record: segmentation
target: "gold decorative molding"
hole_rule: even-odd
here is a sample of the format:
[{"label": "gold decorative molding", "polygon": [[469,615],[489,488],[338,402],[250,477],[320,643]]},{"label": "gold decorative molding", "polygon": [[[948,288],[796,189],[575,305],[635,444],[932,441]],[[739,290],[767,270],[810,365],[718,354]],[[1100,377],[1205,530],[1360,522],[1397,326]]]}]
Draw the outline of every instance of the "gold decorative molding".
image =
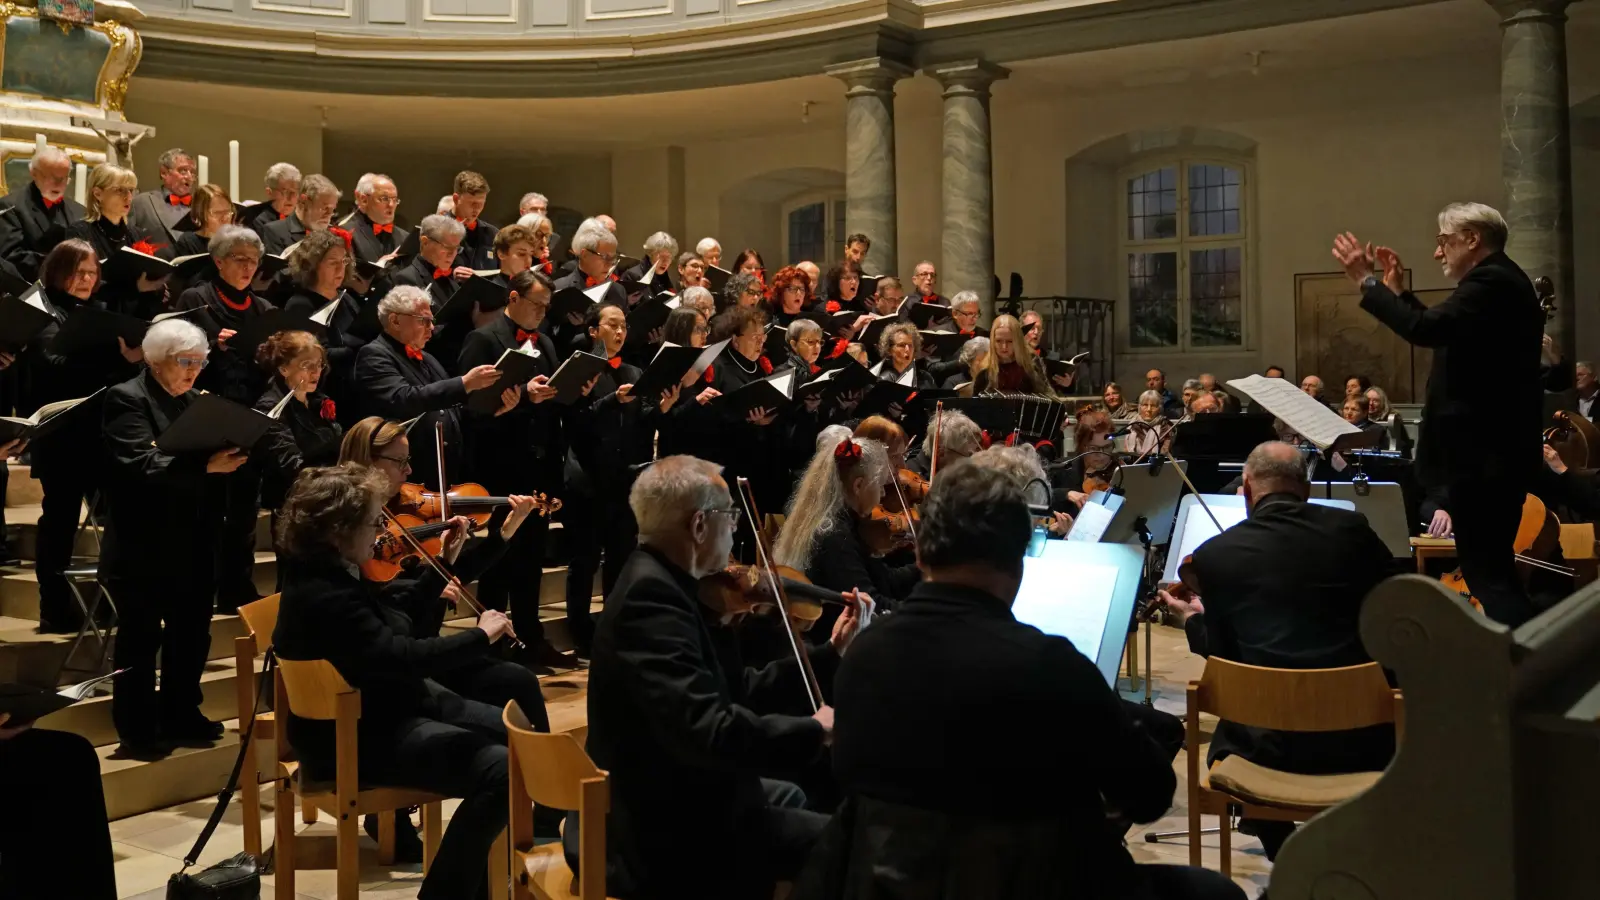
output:
[{"label": "gold decorative molding", "polygon": [[[119,21],[108,19],[89,26],[78,26],[63,22],[51,22],[65,34],[76,28],[82,28],[105,36],[108,44],[105,57],[98,70],[92,103],[69,98],[57,98],[13,93],[10,97],[16,101],[8,105],[39,108],[52,112],[76,113],[109,112],[121,113],[131,77],[142,56],[142,42],[138,32]],[[41,29],[45,27],[36,7],[0,0],[0,71],[3,71],[8,36],[3,24],[15,19],[31,19],[40,22]],[[124,12],[138,13],[137,8],[124,4]]]}]

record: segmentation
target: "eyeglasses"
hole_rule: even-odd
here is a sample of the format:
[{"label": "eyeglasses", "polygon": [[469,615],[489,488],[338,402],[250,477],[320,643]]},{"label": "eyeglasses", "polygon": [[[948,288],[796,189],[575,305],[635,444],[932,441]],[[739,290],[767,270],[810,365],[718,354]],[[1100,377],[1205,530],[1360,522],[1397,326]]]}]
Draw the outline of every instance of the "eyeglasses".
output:
[{"label": "eyeglasses", "polygon": [[1459,235],[1465,235],[1467,232],[1456,231],[1458,232],[1447,232],[1436,235],[1436,243],[1439,248],[1444,248],[1450,241],[1451,237]]},{"label": "eyeglasses", "polygon": [[597,257],[604,262],[609,263],[615,262],[618,257],[616,254],[604,254],[591,250],[583,251],[593,256]]},{"label": "eyeglasses", "polygon": [[225,261],[238,265],[259,266],[260,262],[260,257],[254,256],[238,255],[236,254],[225,257]]},{"label": "eyeglasses", "polygon": [[411,456],[399,457],[393,457],[384,455],[380,455],[375,458],[395,463],[399,468],[405,468],[410,466],[411,460]]},{"label": "eyeglasses", "polygon": [[325,363],[320,360],[306,360],[298,363],[296,367],[302,371],[322,371],[325,367]]},{"label": "eyeglasses", "polygon": [[431,316],[424,316],[419,314],[405,313],[394,313],[397,315],[414,318],[418,320],[421,325],[430,328],[434,327],[435,323],[435,319]]},{"label": "eyeglasses", "polygon": [[383,195],[374,195],[370,198],[373,202],[384,205],[397,205],[400,201],[397,195]]},{"label": "eyeglasses", "polygon": [[713,508],[702,510],[709,515],[719,514],[727,517],[730,528],[736,527],[741,520],[742,510],[736,506],[721,508]]},{"label": "eyeglasses", "polygon": [[823,343],[822,339],[818,338],[802,338],[797,341],[798,344],[806,346],[816,346],[820,347]]},{"label": "eyeglasses", "polygon": [[177,357],[172,361],[180,367],[186,369],[191,369],[202,370],[207,366],[208,362],[205,358],[181,357]]}]

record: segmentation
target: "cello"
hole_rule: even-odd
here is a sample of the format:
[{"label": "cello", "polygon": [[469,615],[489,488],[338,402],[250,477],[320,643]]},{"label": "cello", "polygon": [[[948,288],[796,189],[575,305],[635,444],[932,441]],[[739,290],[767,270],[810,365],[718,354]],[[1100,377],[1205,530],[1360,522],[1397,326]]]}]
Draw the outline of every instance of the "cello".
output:
[{"label": "cello", "polygon": [[[1574,573],[1574,569],[1549,562],[1549,558],[1560,546],[1560,522],[1537,496],[1528,493],[1525,499],[1513,547],[1515,558],[1525,578],[1536,568],[1571,577]],[[1460,567],[1442,576],[1440,580],[1444,586],[1466,598],[1476,610],[1482,612],[1481,603],[1472,595]]]}]

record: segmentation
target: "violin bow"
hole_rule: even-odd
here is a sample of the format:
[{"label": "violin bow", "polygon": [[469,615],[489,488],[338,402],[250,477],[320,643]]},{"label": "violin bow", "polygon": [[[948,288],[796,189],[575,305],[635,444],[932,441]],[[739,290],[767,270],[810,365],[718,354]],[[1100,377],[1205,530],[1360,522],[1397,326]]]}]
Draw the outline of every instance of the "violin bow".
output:
[{"label": "violin bow", "polygon": [[450,517],[449,504],[449,487],[446,475],[445,450],[445,427],[442,420],[435,420],[435,440],[436,460],[439,489],[439,500],[441,521],[448,521]]},{"label": "violin bow", "polygon": [[911,507],[908,503],[899,480],[898,472],[891,473],[891,481],[902,510],[907,519],[907,526],[915,545],[918,539]]},{"label": "violin bow", "polygon": [[932,443],[928,482],[931,490],[932,482],[937,473],[940,441],[942,429],[943,399],[936,402],[936,413]]},{"label": "violin bow", "polygon": [[792,650],[802,673],[813,712],[819,710],[824,704],[823,694],[800,638],[790,618],[788,598],[782,579],[778,578],[761,527],[761,521],[749,480],[741,476],[735,479],[745,514],[750,517],[753,537],[757,553],[757,565],[767,578]]},{"label": "violin bow", "polygon": [[[396,518],[387,508],[380,507],[380,511],[387,522],[395,526],[404,542],[438,574],[449,584],[456,583],[456,577],[442,566],[434,555],[428,552],[422,545]],[[480,615],[486,610],[475,596],[465,585],[461,583],[459,590],[463,598],[475,613]],[[506,633],[514,647],[522,648],[526,647],[509,627]]]}]

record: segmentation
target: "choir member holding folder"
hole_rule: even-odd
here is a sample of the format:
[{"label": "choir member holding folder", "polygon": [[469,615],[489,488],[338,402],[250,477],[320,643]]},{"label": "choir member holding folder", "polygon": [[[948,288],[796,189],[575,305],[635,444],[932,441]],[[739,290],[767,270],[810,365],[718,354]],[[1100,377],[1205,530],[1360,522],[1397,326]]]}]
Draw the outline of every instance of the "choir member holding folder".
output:
[{"label": "choir member holding folder", "polygon": [[[218,441],[209,449],[169,453],[157,441],[201,395],[193,386],[208,359],[209,343],[205,332],[184,320],[167,320],[152,326],[144,338],[145,372],[104,392],[101,429],[109,457],[103,490],[110,521],[99,562],[100,576],[118,605],[119,625],[114,668],[124,669],[111,702],[113,717],[124,754],[138,756],[170,749],[171,743],[211,743],[222,736],[222,724],[207,720],[200,710],[200,680],[209,651],[215,560],[223,525],[225,478],[247,462],[246,448]],[[160,655],[161,692],[155,692],[158,650]]]},{"label": "choir member holding folder", "polygon": [[294,211],[285,218],[265,225],[260,232],[267,252],[281,256],[293,245],[303,240],[311,233],[327,229],[342,194],[331,180],[320,174],[312,174],[303,180]]},{"label": "choir member holding folder", "polygon": [[[454,262],[466,233],[464,226],[449,216],[435,214],[423,218],[415,235],[417,249],[406,264],[392,269],[392,280],[396,286],[412,286],[428,291],[436,310],[448,303],[457,288],[454,272]],[[402,248],[401,255],[405,255],[406,249]]]},{"label": "choir member holding folder", "polygon": [[130,206],[138,180],[132,171],[106,162],[96,167],[90,177],[85,218],[71,226],[69,235],[90,242],[104,267],[97,296],[105,309],[149,320],[162,311],[165,281],[170,274],[170,266],[162,273],[159,262],[170,259],[171,250],[164,238],[154,238],[140,230],[128,220]]},{"label": "choir member holding folder", "polygon": [[[96,305],[93,295],[99,279],[99,266],[93,247],[80,239],[69,239],[59,244],[45,256],[38,272],[45,290],[39,300],[52,319],[18,355],[23,407],[32,410],[53,402],[88,397],[102,389],[132,378],[143,358],[139,345],[109,344],[64,354],[51,346],[63,323]],[[76,633],[81,615],[61,574],[70,563],[82,503],[94,493],[101,464],[98,405],[74,412],[60,427],[34,441],[30,473],[39,480],[43,495],[37,533],[36,572],[40,589],[40,633]]]},{"label": "choir member holding folder", "polygon": [[86,216],[83,206],[66,196],[72,163],[66,153],[57,147],[47,146],[35,153],[28,166],[30,180],[0,200],[0,209],[13,210],[8,214],[0,214],[0,258],[14,267],[23,280],[38,280],[40,266],[46,254],[64,238],[69,228]]},{"label": "choir member holding folder", "polygon": [[662,231],[651,235],[643,245],[644,259],[623,273],[622,278],[647,286],[652,294],[674,291],[669,273],[678,254],[678,243],[672,235]]},{"label": "choir member holding folder", "polygon": [[[525,269],[509,279],[508,303],[494,319],[465,337],[458,367],[470,373],[487,368],[497,376],[489,389],[469,397],[462,417],[470,454],[465,476],[498,496],[546,494],[566,501],[562,480],[566,438],[563,428],[563,408],[554,401],[557,391],[548,384],[560,361],[552,341],[540,328],[551,301],[551,281],[535,269]],[[572,660],[554,650],[544,636],[539,617],[540,586],[549,519],[539,516],[525,522],[509,542],[506,553],[481,576],[477,596],[489,608],[509,612],[517,632],[527,647],[526,662],[547,668],[571,667]],[[420,449],[420,441],[411,443],[413,455]]]},{"label": "choir member holding folder", "polygon": [[[356,267],[353,255],[339,236],[327,231],[310,234],[290,254],[286,271],[293,286],[282,306],[286,314],[311,320],[325,318],[324,327],[315,333],[326,349],[327,364],[318,388],[337,403],[344,424],[355,421],[351,384],[356,353],[378,333],[375,299],[364,300],[343,287]],[[323,314],[337,301],[330,314]]]},{"label": "choir member holding folder", "polygon": [[327,367],[327,353],[312,332],[285,329],[272,335],[257,348],[256,361],[270,376],[270,381],[253,406],[257,411],[270,414],[277,409],[278,429],[290,436],[294,449],[283,486],[287,488],[297,470],[306,466],[330,466],[338,463],[343,430],[338,420],[336,402],[321,389],[321,381]]}]

